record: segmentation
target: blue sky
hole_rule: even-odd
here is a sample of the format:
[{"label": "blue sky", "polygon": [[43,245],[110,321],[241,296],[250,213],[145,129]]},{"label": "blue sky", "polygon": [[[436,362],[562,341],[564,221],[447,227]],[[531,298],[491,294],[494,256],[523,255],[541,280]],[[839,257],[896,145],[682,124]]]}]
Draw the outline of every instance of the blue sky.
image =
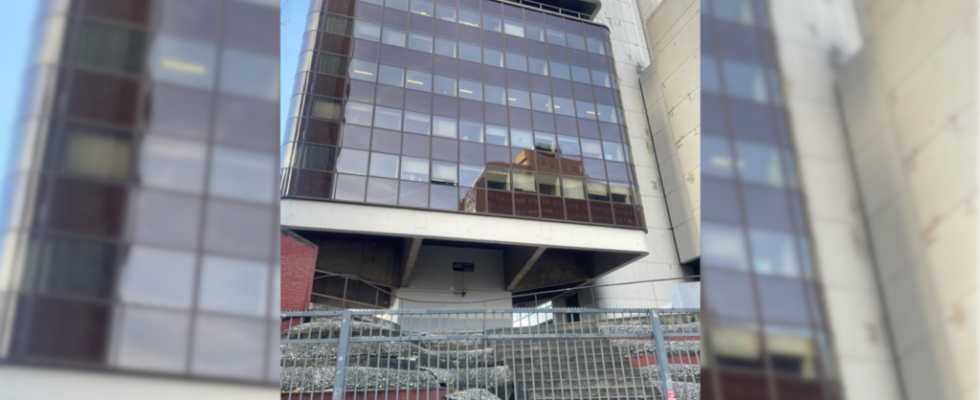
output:
[{"label": "blue sky", "polygon": [[287,115],[295,77],[306,17],[309,9],[309,0],[282,0],[281,7],[280,60],[280,112],[281,118],[279,135],[283,133]]},{"label": "blue sky", "polygon": [[[11,141],[22,88],[22,80],[28,63],[29,47],[32,37],[33,22],[38,2],[30,1],[1,1],[0,6],[0,37],[4,37],[4,56],[0,64],[0,161],[0,168],[1,176],[5,177],[9,163]],[[4,189],[0,188],[0,195]]]}]

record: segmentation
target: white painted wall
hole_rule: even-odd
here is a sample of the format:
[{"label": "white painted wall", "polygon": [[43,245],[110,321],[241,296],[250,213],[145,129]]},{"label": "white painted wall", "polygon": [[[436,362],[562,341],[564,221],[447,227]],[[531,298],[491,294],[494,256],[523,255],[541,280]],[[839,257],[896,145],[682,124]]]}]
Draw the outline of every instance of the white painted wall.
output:
[{"label": "white painted wall", "polygon": [[[398,290],[398,296],[413,300],[442,302],[437,304],[398,300],[395,308],[405,309],[420,308],[511,308],[511,300],[507,299],[485,302],[490,299],[507,297],[511,294],[505,290],[503,250],[466,248],[422,245],[413,272],[407,287]],[[475,272],[452,272],[452,265],[454,261],[474,263]],[[460,293],[464,287],[468,291],[464,297]],[[478,302],[467,304],[460,304],[463,302]]]}]

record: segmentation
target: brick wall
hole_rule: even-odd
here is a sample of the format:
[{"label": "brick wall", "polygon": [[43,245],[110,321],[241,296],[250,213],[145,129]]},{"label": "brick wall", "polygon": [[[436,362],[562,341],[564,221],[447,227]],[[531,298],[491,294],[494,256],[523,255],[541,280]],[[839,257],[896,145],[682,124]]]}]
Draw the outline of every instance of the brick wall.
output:
[{"label": "brick wall", "polygon": [[[281,256],[281,311],[297,311],[306,310],[309,306],[318,249],[316,245],[288,229],[283,229],[280,234]],[[287,329],[291,321],[283,319],[281,331]],[[297,325],[300,321],[292,321],[293,326]]]}]

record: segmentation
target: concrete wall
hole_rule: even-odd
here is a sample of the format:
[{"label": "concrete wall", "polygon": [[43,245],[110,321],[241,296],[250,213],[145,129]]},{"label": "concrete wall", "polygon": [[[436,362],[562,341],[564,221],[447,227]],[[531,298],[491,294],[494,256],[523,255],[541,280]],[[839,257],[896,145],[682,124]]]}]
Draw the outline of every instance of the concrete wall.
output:
[{"label": "concrete wall", "polygon": [[[399,297],[417,300],[440,302],[435,304],[398,300],[394,308],[406,309],[415,308],[511,308],[511,301],[507,299],[482,303],[488,299],[506,297],[511,294],[505,290],[504,275],[504,261],[503,250],[466,248],[422,245],[412,274],[407,287],[399,289],[397,293]],[[475,272],[454,272],[451,267],[455,261],[474,263]],[[468,291],[464,297],[460,293],[464,288]],[[479,302],[471,304],[460,304],[463,302]]]},{"label": "concrete wall", "polygon": [[823,300],[830,342],[835,353],[836,373],[847,399],[896,399],[900,396],[883,311],[875,281],[873,260],[868,256],[868,233],[864,228],[847,149],[837,100],[834,91],[835,76],[834,57],[847,57],[855,52],[861,44],[855,23],[853,8],[848,0],[835,2],[788,0],[768,0],[770,19],[775,38],[777,60],[782,74],[783,99],[789,115],[789,122],[806,216],[809,225],[816,276],[823,289]]},{"label": "concrete wall", "polygon": [[849,60],[840,73],[838,85],[862,201],[860,205],[868,220],[871,248],[878,265],[878,275],[896,349],[899,377],[908,398],[977,399],[977,204],[977,2],[960,0],[930,2],[858,1],[865,41],[858,54]]}]

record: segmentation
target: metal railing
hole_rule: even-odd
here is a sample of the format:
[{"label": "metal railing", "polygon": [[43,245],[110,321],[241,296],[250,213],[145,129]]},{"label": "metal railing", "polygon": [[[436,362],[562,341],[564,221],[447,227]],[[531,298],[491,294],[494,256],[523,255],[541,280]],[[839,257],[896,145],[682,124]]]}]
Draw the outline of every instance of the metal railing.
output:
[{"label": "metal railing", "polygon": [[698,309],[631,309],[519,308],[509,309],[354,310],[285,312],[281,344],[281,399],[478,399],[482,400],[661,399],[700,399],[700,323]]}]

